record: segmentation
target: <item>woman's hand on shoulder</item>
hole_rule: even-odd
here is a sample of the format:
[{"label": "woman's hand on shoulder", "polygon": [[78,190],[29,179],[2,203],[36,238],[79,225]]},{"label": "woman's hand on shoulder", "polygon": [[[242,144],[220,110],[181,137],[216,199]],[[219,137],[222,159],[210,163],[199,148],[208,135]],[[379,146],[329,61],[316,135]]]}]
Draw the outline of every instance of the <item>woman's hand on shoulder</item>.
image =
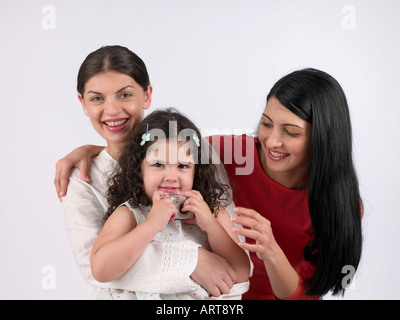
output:
[{"label": "woman's hand on shoulder", "polygon": [[91,159],[99,154],[104,148],[99,146],[86,145],[77,148],[63,158],[57,161],[56,166],[56,170],[54,183],[59,200],[62,201],[62,197],[66,195],[67,188],[71,170],[74,166],[80,170],[82,180],[89,183],[88,173],[90,165]]}]

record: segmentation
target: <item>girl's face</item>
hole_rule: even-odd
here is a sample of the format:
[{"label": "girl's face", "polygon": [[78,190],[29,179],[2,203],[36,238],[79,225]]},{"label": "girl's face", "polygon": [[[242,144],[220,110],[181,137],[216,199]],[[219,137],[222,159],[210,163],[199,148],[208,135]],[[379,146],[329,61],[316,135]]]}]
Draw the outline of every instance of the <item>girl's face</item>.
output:
[{"label": "girl's face", "polygon": [[[164,140],[153,144],[147,151],[147,154],[141,165],[141,174],[145,193],[151,200],[155,191],[160,191],[166,194],[175,194],[179,191],[188,191],[192,189],[194,179],[195,167],[193,155],[188,155],[184,152],[179,152],[179,148],[183,146],[183,142],[169,142],[169,140]],[[156,148],[151,147],[156,146]]]},{"label": "girl's face", "polygon": [[78,97],[83,107],[85,114],[89,117],[92,124],[95,129],[107,142],[109,148],[118,154],[126,140],[128,135],[132,130],[143,118],[143,110],[150,108],[152,89],[151,85],[145,93],[142,88],[134,79],[125,74],[113,71],[103,73],[99,73],[88,80],[85,85],[83,98],[79,93]]},{"label": "girl's face", "polygon": [[305,187],[308,183],[308,176],[312,158],[312,126],[306,121],[302,119],[283,106],[275,97],[271,97],[268,102],[263,114],[259,128],[258,137],[261,144],[261,150],[259,153],[260,162],[265,172],[274,180],[290,188],[299,188]]}]

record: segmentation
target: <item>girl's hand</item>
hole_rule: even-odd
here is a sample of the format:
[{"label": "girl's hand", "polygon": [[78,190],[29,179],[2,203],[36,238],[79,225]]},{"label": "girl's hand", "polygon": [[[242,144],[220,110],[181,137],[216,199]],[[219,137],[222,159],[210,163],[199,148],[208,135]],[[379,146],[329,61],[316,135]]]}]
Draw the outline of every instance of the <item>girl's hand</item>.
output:
[{"label": "girl's hand", "polygon": [[154,226],[157,230],[157,232],[164,230],[168,223],[174,221],[178,214],[178,210],[173,203],[172,199],[168,198],[161,199],[161,195],[168,195],[159,191],[155,191],[152,200],[153,204],[149,214],[146,220]]},{"label": "girl's hand", "polygon": [[234,230],[236,233],[255,240],[255,244],[243,243],[239,244],[241,248],[256,253],[258,258],[265,261],[269,259],[279,252],[279,247],[276,242],[273,234],[270,221],[265,218],[255,211],[250,209],[242,208],[235,208],[234,212],[238,214],[238,217],[231,218],[233,222],[248,228],[243,228],[235,227]]},{"label": "girl's hand", "polygon": [[195,190],[189,190],[191,191],[179,192],[180,195],[187,197],[187,199],[184,203],[183,208],[182,206],[182,211],[190,211],[195,214],[195,218],[191,219],[185,219],[184,222],[190,224],[197,224],[203,231],[208,232],[211,227],[218,223],[213,215],[210,210],[199,191]]}]

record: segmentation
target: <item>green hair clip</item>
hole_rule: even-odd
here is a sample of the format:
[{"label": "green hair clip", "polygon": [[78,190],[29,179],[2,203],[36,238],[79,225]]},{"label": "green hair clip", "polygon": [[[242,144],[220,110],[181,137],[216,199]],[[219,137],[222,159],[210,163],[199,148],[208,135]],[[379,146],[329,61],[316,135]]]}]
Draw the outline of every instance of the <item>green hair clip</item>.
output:
[{"label": "green hair clip", "polygon": [[150,141],[150,133],[148,132],[149,126],[147,123],[147,128],[146,133],[143,134],[141,138],[142,138],[142,140],[140,144],[140,146],[143,146],[146,142]]}]

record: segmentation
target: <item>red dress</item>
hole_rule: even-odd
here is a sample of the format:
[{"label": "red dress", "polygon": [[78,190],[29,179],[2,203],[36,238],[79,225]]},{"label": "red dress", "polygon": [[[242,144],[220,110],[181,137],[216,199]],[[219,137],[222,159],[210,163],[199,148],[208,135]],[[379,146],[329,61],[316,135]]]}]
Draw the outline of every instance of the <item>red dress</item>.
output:
[{"label": "red dress", "polygon": [[[242,136],[217,136],[211,137],[210,142],[215,146],[216,140],[220,139],[220,156],[224,164],[233,188],[235,206],[253,209],[270,221],[274,237],[294,269],[298,272],[300,283],[295,293],[288,299],[318,299],[318,297],[311,297],[304,294],[303,280],[311,278],[315,268],[313,264],[305,261],[304,256],[304,248],[313,239],[313,231],[308,206],[308,190],[295,190],[286,188],[270,179],[264,172],[258,159],[257,148],[258,140],[243,134]],[[255,300],[261,299],[266,300],[275,299],[264,265],[263,261],[259,259],[255,253],[250,253],[251,259],[254,265],[253,275],[250,279],[250,289],[242,298],[246,300]],[[255,241],[251,239],[246,240],[250,243]],[[236,170],[241,167],[242,172]],[[247,145],[247,155],[246,152],[246,143],[251,145]],[[216,148],[218,152],[218,142]],[[247,166],[246,170],[242,169]]]}]

